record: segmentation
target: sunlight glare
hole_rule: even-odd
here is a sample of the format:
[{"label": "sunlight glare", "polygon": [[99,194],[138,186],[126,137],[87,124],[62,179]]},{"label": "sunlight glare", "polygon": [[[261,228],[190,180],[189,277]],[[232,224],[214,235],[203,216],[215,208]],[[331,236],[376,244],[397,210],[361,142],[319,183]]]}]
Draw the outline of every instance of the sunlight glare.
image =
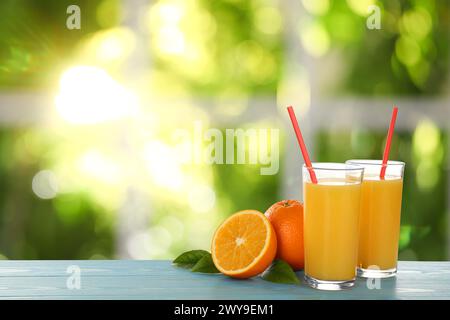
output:
[{"label": "sunlight glare", "polygon": [[147,163],[148,170],[156,184],[171,189],[177,190],[181,188],[183,183],[183,174],[181,170],[179,162],[177,161],[176,152],[173,148],[159,141],[152,141],[147,144],[144,151],[144,157]]},{"label": "sunlight glare", "polygon": [[81,157],[79,162],[80,170],[85,173],[99,180],[109,183],[115,183],[119,182],[120,178],[120,170],[119,166],[110,159],[106,158],[103,154],[96,150],[89,150]]},{"label": "sunlight glare", "polygon": [[68,122],[76,124],[92,124],[119,119],[124,117],[136,115],[138,108],[137,97],[113,79],[105,70],[91,66],[76,66],[66,71],[62,76],[60,80],[60,90],[55,99],[56,108],[61,117]]}]

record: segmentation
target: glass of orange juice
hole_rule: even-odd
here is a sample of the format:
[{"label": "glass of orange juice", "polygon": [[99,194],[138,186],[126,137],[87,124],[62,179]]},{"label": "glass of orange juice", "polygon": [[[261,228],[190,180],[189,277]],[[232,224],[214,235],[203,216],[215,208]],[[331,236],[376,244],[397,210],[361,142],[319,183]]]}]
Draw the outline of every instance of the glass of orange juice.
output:
[{"label": "glass of orange juice", "polygon": [[317,178],[317,183],[312,183],[309,168],[304,165],[303,172],[304,228],[305,274],[305,280],[310,287],[325,290],[337,290],[352,287],[355,283],[358,248],[358,221],[360,212],[361,196],[361,186],[364,168],[357,165],[338,163],[313,163],[312,167]]},{"label": "glass of orange juice", "polygon": [[403,182],[403,178],[405,163],[398,161],[388,161],[384,178],[380,178],[380,174],[382,166],[382,160],[347,160],[347,164],[359,165],[364,167],[364,176],[362,186],[362,201],[361,206],[359,248],[357,273],[358,271],[358,276],[370,278],[382,278],[395,276],[397,268],[398,248],[400,224]]}]

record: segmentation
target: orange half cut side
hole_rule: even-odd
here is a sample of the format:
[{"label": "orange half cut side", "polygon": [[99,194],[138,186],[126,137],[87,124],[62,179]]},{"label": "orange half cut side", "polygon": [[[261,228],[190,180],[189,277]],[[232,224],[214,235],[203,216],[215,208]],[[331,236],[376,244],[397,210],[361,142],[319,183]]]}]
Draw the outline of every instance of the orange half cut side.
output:
[{"label": "orange half cut side", "polygon": [[219,270],[226,275],[237,278],[249,278],[261,273],[269,266],[275,257],[277,245],[275,232],[270,222],[261,212],[254,210],[245,210],[236,213],[225,220],[219,227],[213,237],[211,252],[214,263]]}]

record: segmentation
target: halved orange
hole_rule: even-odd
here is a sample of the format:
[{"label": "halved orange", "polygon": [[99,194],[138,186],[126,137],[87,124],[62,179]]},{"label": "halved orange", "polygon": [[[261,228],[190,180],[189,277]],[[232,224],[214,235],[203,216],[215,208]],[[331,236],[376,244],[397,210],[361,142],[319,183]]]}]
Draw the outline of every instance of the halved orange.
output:
[{"label": "halved orange", "polygon": [[270,222],[261,212],[254,210],[244,210],[236,213],[225,220],[219,227],[215,233],[212,242],[212,258],[217,269],[226,275],[237,278],[247,278],[252,277],[264,271],[271,263],[275,257],[277,246],[277,241],[275,232]]}]

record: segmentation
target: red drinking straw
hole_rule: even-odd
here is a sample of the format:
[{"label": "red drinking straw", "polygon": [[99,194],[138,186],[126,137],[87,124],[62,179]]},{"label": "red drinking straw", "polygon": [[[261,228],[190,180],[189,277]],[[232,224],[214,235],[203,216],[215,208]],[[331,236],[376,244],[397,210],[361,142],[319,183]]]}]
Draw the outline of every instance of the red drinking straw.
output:
[{"label": "red drinking straw", "polygon": [[395,126],[395,124],[398,112],[398,107],[394,106],[393,110],[387,138],[383,156],[381,172],[380,173],[380,179],[384,179],[385,177],[386,170],[390,151],[392,138]]},{"label": "red drinking straw", "polygon": [[304,160],[310,175],[311,181],[315,184],[317,184],[317,179],[310,160],[305,143],[304,142],[299,126],[293,109],[292,106],[288,106],[287,109],[294,129]]}]

